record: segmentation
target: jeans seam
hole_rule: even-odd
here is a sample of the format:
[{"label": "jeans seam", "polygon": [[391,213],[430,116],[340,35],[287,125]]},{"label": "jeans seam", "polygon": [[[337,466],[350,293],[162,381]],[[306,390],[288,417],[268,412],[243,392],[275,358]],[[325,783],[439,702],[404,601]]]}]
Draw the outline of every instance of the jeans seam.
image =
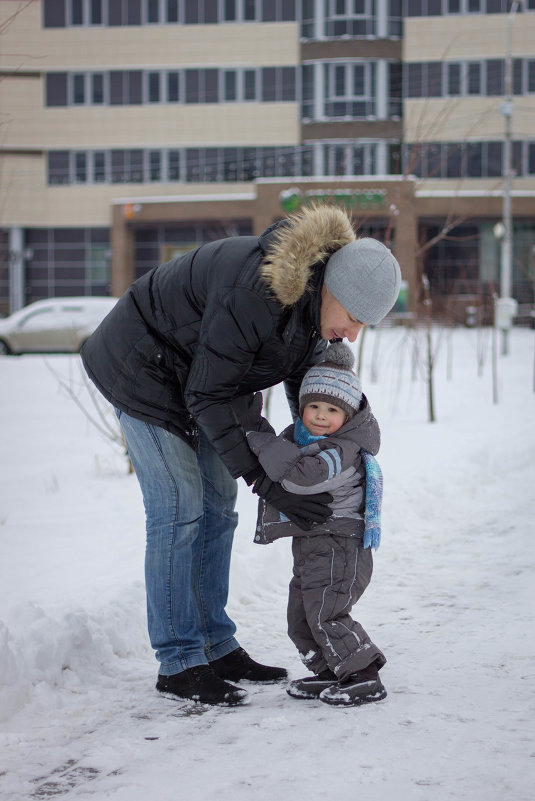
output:
[{"label": "jeans seam", "polygon": [[167,611],[169,630],[173,635],[180,660],[184,662],[183,651],[178,633],[175,629],[173,622],[173,601],[172,597],[173,577],[173,555],[176,539],[176,528],[178,524],[179,494],[178,485],[166,459],[160,442],[153,425],[149,423],[145,423],[150,436],[154,443],[160,455],[160,457],[174,489],[175,504],[173,524],[172,528],[173,532],[170,542],[170,547],[167,554],[168,564],[166,593],[167,599]]}]

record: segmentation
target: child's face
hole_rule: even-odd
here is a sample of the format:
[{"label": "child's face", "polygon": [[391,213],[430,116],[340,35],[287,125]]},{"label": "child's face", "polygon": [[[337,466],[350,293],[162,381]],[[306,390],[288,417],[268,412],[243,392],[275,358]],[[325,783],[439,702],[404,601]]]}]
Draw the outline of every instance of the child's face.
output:
[{"label": "child's face", "polygon": [[303,422],[308,431],[315,436],[326,436],[335,432],[343,426],[346,421],[347,417],[346,413],[340,408],[333,404],[320,401],[313,401],[304,406],[302,418]]}]

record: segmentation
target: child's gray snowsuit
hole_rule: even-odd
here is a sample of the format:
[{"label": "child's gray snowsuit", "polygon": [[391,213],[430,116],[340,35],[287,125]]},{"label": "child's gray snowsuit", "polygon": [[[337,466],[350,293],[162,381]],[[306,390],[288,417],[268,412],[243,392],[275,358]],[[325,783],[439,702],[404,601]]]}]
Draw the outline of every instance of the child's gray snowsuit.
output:
[{"label": "child's gray snowsuit", "polygon": [[270,479],[280,482],[287,491],[302,494],[313,494],[326,491],[333,495],[333,515],[324,523],[314,525],[311,531],[302,531],[277,510],[260,500],[255,541],[264,544],[285,536],[292,536],[293,574],[289,589],[288,616],[288,634],[296,646],[305,665],[317,675],[329,667],[341,681],[374,662],[380,668],[387,662],[382,652],[370,639],[364,628],[350,617],[351,609],[370,582],[373,568],[371,548],[363,548],[365,484],[365,470],[362,461],[361,448],[376,455],[380,444],[380,430],[364,395],[357,414],[334,434],[301,448],[293,441],[294,425],[290,426],[279,435],[264,431],[247,432],[248,441]]}]

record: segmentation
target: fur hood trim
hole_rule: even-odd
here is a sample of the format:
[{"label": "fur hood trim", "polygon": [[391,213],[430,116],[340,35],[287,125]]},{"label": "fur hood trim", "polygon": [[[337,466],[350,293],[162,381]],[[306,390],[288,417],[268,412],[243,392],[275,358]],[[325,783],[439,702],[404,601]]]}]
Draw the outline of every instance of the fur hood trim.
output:
[{"label": "fur hood trim", "polygon": [[350,219],[344,210],[329,205],[306,207],[290,217],[275,230],[273,238],[261,267],[261,274],[279,302],[286,307],[294,305],[305,292],[312,273],[313,265],[324,262],[337,250],[356,239]]}]

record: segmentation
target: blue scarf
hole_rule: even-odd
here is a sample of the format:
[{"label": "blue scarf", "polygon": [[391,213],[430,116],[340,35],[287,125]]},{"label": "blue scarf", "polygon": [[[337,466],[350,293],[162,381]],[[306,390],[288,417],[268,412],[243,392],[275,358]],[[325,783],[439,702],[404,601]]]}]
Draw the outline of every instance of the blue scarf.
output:
[{"label": "blue scarf", "polygon": [[[381,468],[373,455],[366,450],[361,449],[362,460],[366,471],[365,508],[365,526],[363,547],[376,549],[380,546],[381,532],[380,516],[383,490],[383,478]],[[299,446],[304,447],[312,443],[325,438],[325,435],[316,436],[311,434],[304,425],[302,419],[298,418],[294,426],[294,440]]]},{"label": "blue scarf", "polygon": [[317,441],[325,438],[325,435],[316,436],[310,433],[304,424],[301,418],[299,416],[294,426],[294,442],[300,446],[303,447],[307,446]]},{"label": "blue scarf", "polygon": [[361,453],[366,472],[365,513],[365,526],[363,546],[366,548],[372,547],[375,551],[379,546],[381,537],[381,526],[380,519],[383,489],[383,478],[381,469],[377,461],[373,455],[365,450],[362,450]]}]

